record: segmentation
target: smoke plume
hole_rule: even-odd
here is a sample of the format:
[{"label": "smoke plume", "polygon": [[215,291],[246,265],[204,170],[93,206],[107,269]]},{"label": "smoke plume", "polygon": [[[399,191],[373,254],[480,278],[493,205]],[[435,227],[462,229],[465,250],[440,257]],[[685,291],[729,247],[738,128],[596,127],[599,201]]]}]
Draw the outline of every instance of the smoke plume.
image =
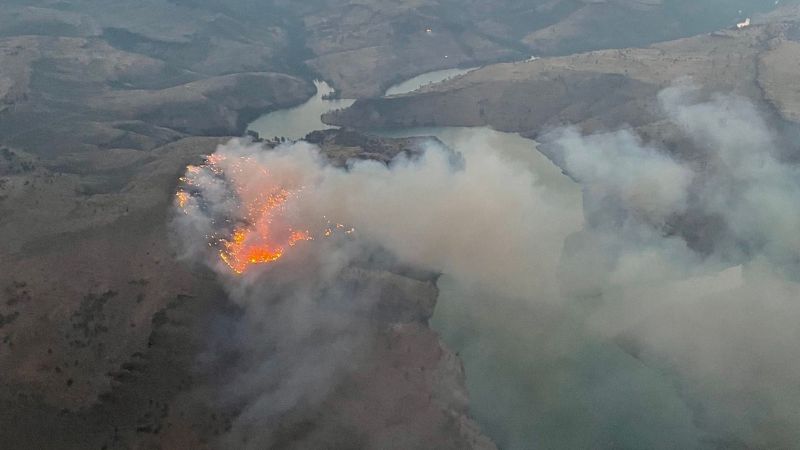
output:
[{"label": "smoke plume", "polygon": [[[569,204],[535,170],[477,136],[454,149],[459,155],[432,141],[421,156],[400,156],[389,164],[354,160],[345,168],[331,167],[315,146],[300,141],[271,149],[238,139],[218,148],[211,165],[189,169],[175,224],[187,257],[204,262],[217,271],[243,312],[232,344],[242,355],[225,389],[225,398],[240,409],[230,438],[258,449],[273,441],[264,424],[300,408],[314,409],[346,373],[358,364],[370,342],[373,296],[340,282],[343,269],[383,253],[405,265],[443,274],[436,325],[465,360],[474,413],[503,448],[788,448],[800,441],[800,339],[797,270],[800,253],[800,179],[796,166],[781,162],[782,141],[755,106],[740,97],[706,94],[684,81],[658,95],[665,117],[702,153],[703,165],[676,158],[657,143],[647,143],[633,129],[586,136],[571,128],[553,131],[547,138],[563,169],[583,190],[583,205]],[[700,251],[690,237],[695,225],[714,230],[711,243]],[[270,249],[270,258],[247,249],[239,274],[229,258],[240,248]]]}]

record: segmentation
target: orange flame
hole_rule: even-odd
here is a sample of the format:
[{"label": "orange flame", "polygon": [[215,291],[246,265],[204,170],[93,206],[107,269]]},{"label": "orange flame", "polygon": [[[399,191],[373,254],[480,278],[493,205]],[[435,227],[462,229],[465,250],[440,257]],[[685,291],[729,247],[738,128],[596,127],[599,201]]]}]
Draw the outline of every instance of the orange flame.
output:
[{"label": "orange flame", "polygon": [[176,196],[179,208],[184,209],[185,209],[186,206],[189,200],[189,195],[187,192],[183,191],[177,191]]},{"label": "orange flame", "polygon": [[[198,176],[202,170],[219,177],[228,177],[236,196],[242,202],[239,216],[243,222],[236,226],[231,234],[224,237],[218,235],[208,236],[210,240],[209,245],[218,247],[220,260],[236,274],[242,274],[255,265],[272,263],[282,258],[287,250],[301,242],[314,240],[313,236],[308,230],[296,229],[287,223],[286,210],[287,202],[301,194],[302,188],[292,190],[278,187],[268,189],[268,192],[245,192],[242,186],[236,183],[238,175],[243,173],[243,169],[254,163],[252,158],[229,159],[224,155],[215,154],[207,157],[204,166],[188,166],[186,176],[181,178],[181,182],[202,191],[204,178]],[[185,189],[180,189],[176,194],[178,206],[186,212],[191,196]],[[331,236],[334,228],[330,225],[324,231],[324,236]],[[259,171],[259,176],[269,176],[268,171],[264,168]],[[336,224],[335,228],[345,230],[344,225]],[[349,228],[344,233],[351,234],[355,229]],[[224,162],[225,169],[219,166]]]},{"label": "orange flame", "polygon": [[278,260],[283,256],[287,248],[295,246],[298,242],[312,240],[311,234],[307,231],[295,230],[289,227],[282,228],[274,223],[280,221],[280,215],[284,210],[286,202],[293,194],[289,191],[281,189],[271,194],[259,196],[250,205],[246,205],[247,210],[246,218],[250,224],[235,229],[230,239],[223,239],[220,254],[222,261],[238,274],[242,274],[252,265],[270,263]]}]

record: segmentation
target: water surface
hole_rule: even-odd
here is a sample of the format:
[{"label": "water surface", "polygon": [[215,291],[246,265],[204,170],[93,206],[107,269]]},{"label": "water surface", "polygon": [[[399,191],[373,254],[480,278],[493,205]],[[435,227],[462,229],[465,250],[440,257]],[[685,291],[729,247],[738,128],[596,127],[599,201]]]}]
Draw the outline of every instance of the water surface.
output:
[{"label": "water surface", "polygon": [[470,72],[478,68],[471,68],[463,69],[455,68],[436,71],[425,73],[397,84],[391,87],[386,91],[385,96],[389,96],[409,93],[417,90],[424,86],[442,82]]},{"label": "water surface", "polygon": [[323,81],[314,81],[318,93],[303,104],[292,108],[270,112],[258,118],[248,126],[248,130],[256,131],[263,139],[270,139],[274,137],[284,137],[291,140],[298,140],[303,138],[312,131],[333,128],[321,122],[321,116],[327,112],[348,107],[354,103],[354,99],[341,99],[327,100],[327,96],[332,95],[335,91],[330,85]]}]

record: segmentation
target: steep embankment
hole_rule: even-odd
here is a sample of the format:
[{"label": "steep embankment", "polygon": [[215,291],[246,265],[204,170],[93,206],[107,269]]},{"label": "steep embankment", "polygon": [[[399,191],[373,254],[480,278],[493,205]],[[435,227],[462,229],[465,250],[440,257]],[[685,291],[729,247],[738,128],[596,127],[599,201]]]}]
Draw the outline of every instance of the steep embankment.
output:
[{"label": "steep embankment", "polygon": [[624,125],[640,126],[659,120],[655,100],[657,92],[682,77],[690,77],[708,91],[719,91],[741,94],[768,109],[773,104],[787,120],[795,118],[796,100],[790,83],[782,82],[794,71],[800,50],[794,34],[797,24],[788,21],[764,24],[740,31],[726,31],[654,45],[650,47],[600,51],[532,61],[488,66],[444,83],[428,87],[411,94],[387,98],[359,100],[350,108],[328,114],[324,120],[330,124],[354,127],[463,126],[488,125],[503,131],[535,133],[563,124],[577,124],[587,131],[618,127]]},{"label": "steep embankment", "polygon": [[169,64],[145,55],[118,50],[97,39],[28,36],[0,40],[0,64],[14,70],[3,71],[0,86],[0,102],[4,107],[0,124],[0,142],[51,157],[82,151],[115,148],[147,150],[187,135],[235,135],[241,133],[247,121],[264,111],[292,106],[313,95],[314,89],[310,83],[292,76],[272,73],[244,73],[210,77],[162,88],[144,87],[163,76]]},{"label": "steep embankment", "polygon": [[740,20],[738,11],[748,14],[774,7],[771,3],[749,0],[715,0],[700,2],[689,0],[618,0],[494,1],[489,5],[479,0],[409,0],[399,1],[377,0],[354,3],[341,0],[332,0],[308,5],[304,23],[307,31],[306,44],[314,56],[309,58],[308,65],[334,84],[344,96],[358,98],[381,95],[390,84],[425,72],[455,66],[472,66],[500,60],[522,59],[532,55],[560,55],[606,48],[640,46],[717,29]]}]

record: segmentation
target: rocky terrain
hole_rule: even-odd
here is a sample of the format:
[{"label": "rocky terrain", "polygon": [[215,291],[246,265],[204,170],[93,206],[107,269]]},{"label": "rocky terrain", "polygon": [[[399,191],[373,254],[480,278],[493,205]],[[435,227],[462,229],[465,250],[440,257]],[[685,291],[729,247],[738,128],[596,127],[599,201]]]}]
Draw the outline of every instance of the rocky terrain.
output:
[{"label": "rocky terrain", "polygon": [[260,112],[295,105],[314,93],[311,83],[292,76],[267,72],[252,72],[213,76],[175,85],[161,82],[166,63],[150,57],[113,48],[105,42],[91,39],[36,36],[0,38],[1,65],[14,69],[2,72],[0,90],[3,118],[0,122],[3,143],[44,155],[59,157],[72,153],[114,148],[149,150],[188,135],[215,135],[238,134],[248,121]]},{"label": "rocky terrain", "polygon": [[[482,2],[410,1],[401,2],[322,0],[302,3],[278,1],[266,3],[244,0],[234,2],[150,0],[133,5],[112,0],[83,0],[67,3],[54,0],[10,0],[0,17],[0,142],[39,155],[50,154],[62,157],[71,153],[112,149],[148,150],[190,135],[238,135],[257,114],[299,103],[313,94],[312,78],[319,77],[332,82],[344,97],[379,96],[391,83],[434,69],[475,65],[498,60],[524,59],[531,54],[557,54],[612,45],[628,46],[657,40],[688,34],[732,23],[738,16],[735,6],[754,8],[746,0],[721,8],[714,5],[684,9],[657,1],[603,1],[499,2],[488,9]],[[645,27],[658,20],[662,34],[608,33],[598,25],[627,28],[608,18]],[[615,36],[614,42],[599,40],[597,36]]]},{"label": "rocky terrain", "polygon": [[[106,166],[95,160],[90,174],[66,174],[12,149],[3,149],[2,222],[3,232],[16,238],[4,241],[0,284],[3,288],[0,316],[0,370],[4,375],[0,395],[0,442],[11,448],[172,448],[205,448],[224,435],[238,411],[218,405],[213,393],[221,380],[196,368],[198,355],[211,344],[206,330],[220,317],[237,314],[210,272],[179,261],[167,227],[177,176],[187,164],[212,151],[225,138],[185,138],[136,157],[120,152],[126,163]],[[426,325],[438,294],[431,276],[403,269],[370,265],[351,269],[341,277],[380,294],[373,318],[376,332],[367,366],[342,382],[320,410],[292,416],[273,425],[279,438],[276,448],[318,448],[321,443],[340,443],[342,447],[408,448],[435,441],[437,448],[493,448],[466,416],[467,400],[460,362]],[[315,136],[334,163],[352,157],[386,160],[400,152],[418,152],[415,140],[390,141],[330,131]]]},{"label": "rocky terrain", "polygon": [[689,77],[709,91],[735,93],[750,98],[766,110],[773,109],[785,120],[797,120],[796,93],[786,78],[796,70],[798,57],[797,12],[786,9],[785,13],[744,30],[726,30],[640,48],[604,50],[532,61],[491,65],[441,84],[426,87],[414,93],[386,98],[360,100],[347,110],[334,112],[326,116],[327,123],[354,127],[473,126],[488,125],[499,130],[534,134],[565,124],[578,124],[586,131],[610,129],[624,125],[641,126],[657,121],[656,93],[682,77]]},{"label": "rocky terrain", "polygon": [[[701,5],[689,0],[542,0],[538,1],[500,0],[489,5],[478,0],[358,0],[316,0],[307,2],[239,0],[149,0],[132,4],[115,0],[81,0],[67,3],[57,0],[10,0],[0,18],[0,37],[41,36],[83,39],[162,62],[145,84],[151,88],[172,86],[212,76],[252,72],[277,72],[309,78],[320,77],[334,84],[344,97],[378,96],[391,84],[431,70],[526,58],[530,55],[555,55],[602,48],[636,46],[721,28],[743,19],[742,15],[765,10],[772,6],[756,0],[706,1]],[[117,82],[129,88],[137,85],[124,77]],[[15,63],[16,71],[26,66]]]},{"label": "rocky terrain", "polygon": [[[8,0],[0,13],[0,233],[0,448],[205,448],[224,436],[237,410],[218,407],[208,395],[221,381],[196,370],[197,355],[209,345],[206,332],[217,317],[236,314],[212,273],[179,260],[168,229],[177,180],[188,163],[196,163],[261,113],[297,105],[312,95],[315,76],[331,81],[344,97],[377,97],[393,82],[430,70],[608,47],[640,45],[724,26],[738,18],[736,5],[726,2],[725,13],[667,5],[659,1],[500,1],[490,7],[485,2],[446,0],[365,1],[149,0],[137,2],[114,0]],[[798,94],[790,89],[800,36],[791,16],[784,14],[744,32],[727,31],[640,49],[606,50],[523,63],[492,65],[446,84],[398,98],[360,101],[353,109],[329,117],[328,121],[361,127],[421,125],[491,125],[499,129],[534,133],[558,123],[575,122],[589,129],[650,122],[651,95],[677,75],[688,74],[754,98],[790,122],[798,119]],[[461,364],[427,326],[438,293],[432,280],[406,269],[353,267],[347,276],[390,292],[375,319],[376,333],[369,366],[343,382],[318,411],[304,411],[275,425],[283,437],[276,447],[315,448],[331,442],[342,448],[493,448],[469,419]],[[382,140],[351,132],[328,132],[309,135],[336,165],[354,157],[386,161],[399,152],[415,152],[415,140]],[[664,30],[650,35],[609,32],[605,24],[651,26],[657,22]]]},{"label": "rocky terrain", "polygon": [[[753,26],[742,30],[724,30],[640,48],[603,50],[531,61],[490,65],[443,83],[427,86],[415,92],[391,97],[359,100],[349,108],[327,114],[323,119],[326,123],[348,127],[375,128],[450,126],[489,126],[501,131],[515,132],[540,141],[539,149],[557,164],[562,164],[561,156],[547,144],[548,133],[562,126],[576,126],[584,133],[599,133],[624,128],[634,129],[637,134],[702,172],[709,163],[707,155],[688,141],[683,133],[665,120],[658,102],[658,93],[678,80],[691,79],[707,96],[716,93],[736,94],[748,99],[767,117],[786,142],[782,143],[784,159],[797,160],[797,138],[800,128],[796,90],[789,78],[797,73],[800,54],[797,31],[800,26],[800,8],[788,6],[758,20]],[[693,210],[687,216],[674,218],[670,232],[681,234],[694,249],[707,252],[724,235],[714,218]]]},{"label": "rocky terrain", "polygon": [[308,61],[309,66],[329,80],[347,97],[375,96],[383,92],[389,84],[432,70],[456,66],[466,67],[497,60],[524,59],[531,55],[555,55],[597,49],[642,45],[724,27],[736,21],[740,10],[755,12],[771,6],[747,1],[707,1],[703,2],[648,0],[561,0],[541,2],[515,1],[491,2],[450,0],[389,2],[385,1],[346,2],[318,1],[303,21],[310,33],[306,44],[315,56]]}]

